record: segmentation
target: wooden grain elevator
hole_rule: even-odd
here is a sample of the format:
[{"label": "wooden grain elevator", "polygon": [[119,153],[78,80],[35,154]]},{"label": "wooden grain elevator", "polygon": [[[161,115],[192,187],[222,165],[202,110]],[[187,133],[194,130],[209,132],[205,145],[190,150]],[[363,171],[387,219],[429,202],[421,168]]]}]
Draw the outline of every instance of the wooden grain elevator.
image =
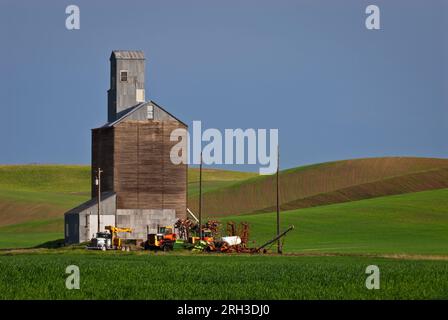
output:
[{"label": "wooden grain elevator", "polygon": [[134,239],[145,239],[147,231],[154,232],[158,225],[172,225],[177,219],[186,215],[187,197],[187,164],[173,164],[170,157],[171,148],[181,140],[171,142],[170,137],[173,130],[182,128],[185,135],[182,140],[186,143],[187,125],[178,119],[155,102],[145,100],[145,58],[142,51],[113,51],[110,58],[110,88],[108,92],[108,123],[92,130],[91,191],[91,200],[65,213],[65,243],[77,243],[88,241],[98,231],[97,220],[98,187],[95,182],[98,168],[102,169],[101,182],[100,229],[104,230],[105,225],[114,225],[120,227],[131,227],[134,231],[126,237]]}]

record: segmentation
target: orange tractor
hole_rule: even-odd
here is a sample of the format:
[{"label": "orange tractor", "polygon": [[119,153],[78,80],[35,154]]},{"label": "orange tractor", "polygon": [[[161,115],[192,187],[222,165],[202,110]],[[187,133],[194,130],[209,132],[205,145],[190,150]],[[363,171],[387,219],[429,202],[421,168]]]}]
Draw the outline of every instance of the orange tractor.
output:
[{"label": "orange tractor", "polygon": [[144,244],[145,250],[161,250],[166,251],[173,250],[174,244],[177,238],[172,226],[165,226],[159,227],[157,233],[151,233],[147,235],[147,239]]}]

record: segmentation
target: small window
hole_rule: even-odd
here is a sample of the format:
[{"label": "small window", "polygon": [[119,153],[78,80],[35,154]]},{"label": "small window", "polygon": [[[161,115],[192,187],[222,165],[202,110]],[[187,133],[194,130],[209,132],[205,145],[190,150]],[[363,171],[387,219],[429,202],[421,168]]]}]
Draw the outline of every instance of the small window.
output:
[{"label": "small window", "polygon": [[69,224],[66,224],[65,230],[66,232],[66,236],[68,239],[69,235]]},{"label": "small window", "polygon": [[153,119],[154,115],[154,110],[152,105],[148,105],[147,108],[147,119]]},{"label": "small window", "polygon": [[123,82],[127,82],[128,80],[128,71],[126,70],[121,70],[120,73],[120,81]]}]

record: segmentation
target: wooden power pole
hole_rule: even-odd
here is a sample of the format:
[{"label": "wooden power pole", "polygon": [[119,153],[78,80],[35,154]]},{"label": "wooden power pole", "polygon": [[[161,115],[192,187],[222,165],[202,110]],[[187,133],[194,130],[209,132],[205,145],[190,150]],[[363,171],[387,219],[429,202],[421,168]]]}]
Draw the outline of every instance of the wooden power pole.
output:
[{"label": "wooden power pole", "polygon": [[97,207],[97,232],[100,232],[100,219],[101,207],[100,209],[101,203],[101,173],[104,171],[100,169],[102,168],[98,168],[97,173],[96,181],[97,187],[97,193],[98,191],[97,200],[98,200]]},{"label": "wooden power pole", "polygon": [[200,163],[199,182],[199,223],[199,236],[201,241],[202,239],[202,152],[201,150],[200,157]]},{"label": "wooden power pole", "polygon": [[[280,212],[279,193],[279,147],[277,147],[277,163],[276,182],[276,208],[277,228],[277,236],[281,235],[280,234]],[[277,250],[279,254],[282,254],[282,246],[280,238],[279,238],[277,242]]]}]

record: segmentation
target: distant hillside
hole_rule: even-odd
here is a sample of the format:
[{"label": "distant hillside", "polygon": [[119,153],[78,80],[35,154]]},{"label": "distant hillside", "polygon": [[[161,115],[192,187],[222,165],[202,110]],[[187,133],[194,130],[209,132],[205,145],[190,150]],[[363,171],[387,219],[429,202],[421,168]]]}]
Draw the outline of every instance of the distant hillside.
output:
[{"label": "distant hillside", "polygon": [[62,215],[66,210],[79,204],[88,199],[90,192],[90,168],[86,166],[58,165],[2,165],[0,168],[0,226],[8,225],[58,217],[62,217]]},{"label": "distant hillside", "polygon": [[[203,169],[202,179],[203,181],[202,189],[203,187],[203,192],[207,192],[229,186],[241,181],[257,176],[257,173],[226,170],[212,169]],[[189,168],[188,175],[188,196],[190,197],[199,194],[199,168]]]},{"label": "distant hillside", "polygon": [[[390,195],[427,190],[439,189],[448,187],[448,159],[397,157],[389,157],[387,158],[372,158],[338,161],[312,165],[282,171],[280,175],[280,193],[282,209],[290,209],[310,207]],[[203,199],[203,209],[206,215],[217,216],[273,211],[275,203],[275,176],[259,176],[227,187],[205,193]],[[198,202],[197,195],[189,198],[189,207],[196,211]]]},{"label": "distant hillside", "polygon": [[[325,206],[329,204],[348,202],[355,204],[349,208],[355,208],[358,200],[419,191],[448,188],[448,159],[412,158],[371,158],[331,162],[295,168],[282,171],[280,177],[282,210],[311,207],[322,208],[346,208]],[[90,197],[90,166],[44,165],[15,165],[13,166],[0,166],[0,247],[19,247],[33,245],[63,237],[63,212],[81,203]],[[205,169],[203,173],[204,205],[204,215],[224,216],[273,211],[275,200],[275,181],[273,176],[260,176],[250,173],[210,169]],[[188,173],[189,193],[189,206],[197,212],[198,192],[198,168],[191,168]],[[381,207],[381,202],[367,202]],[[309,208],[306,212],[315,212]]]},{"label": "distant hillside", "polygon": [[18,191],[47,192],[67,193],[90,194],[90,166],[76,165],[0,165],[0,190]]},{"label": "distant hillside", "polygon": [[[382,197],[281,212],[281,218],[282,230],[291,224],[296,227],[284,239],[285,252],[298,252],[307,253],[322,252],[376,254],[448,254],[448,189],[442,189]],[[245,221],[250,223],[250,242],[255,241],[256,245],[260,245],[271,239],[276,234],[275,225],[276,217],[275,213],[261,213],[250,215],[224,217],[220,220],[224,223],[227,219],[237,222]]]},{"label": "distant hillside", "polygon": [[[27,223],[31,221],[48,220],[60,218],[62,222],[63,212],[74,207],[90,198],[90,166],[74,165],[0,165],[0,226]],[[257,174],[244,172],[209,169],[205,169],[203,173],[203,188],[204,192],[227,186],[239,181],[255,176]],[[191,167],[188,174],[189,188],[189,194],[194,194],[198,192],[198,182],[199,170]],[[57,224],[62,227],[62,223]]]},{"label": "distant hillside", "polygon": [[[287,211],[282,211],[281,218],[282,230],[292,224],[296,226],[284,239],[284,252],[292,252],[311,253],[318,252],[376,254],[448,254],[448,189],[440,189],[399,195],[380,197],[369,199]],[[20,224],[0,227],[0,248],[27,247],[36,245],[63,237],[63,222],[61,217],[47,220],[32,221]],[[260,213],[250,215],[228,216],[220,219],[224,228],[226,220],[250,222],[250,246],[259,246],[272,238],[275,234],[275,213]],[[275,250],[275,244],[271,247]]]}]

